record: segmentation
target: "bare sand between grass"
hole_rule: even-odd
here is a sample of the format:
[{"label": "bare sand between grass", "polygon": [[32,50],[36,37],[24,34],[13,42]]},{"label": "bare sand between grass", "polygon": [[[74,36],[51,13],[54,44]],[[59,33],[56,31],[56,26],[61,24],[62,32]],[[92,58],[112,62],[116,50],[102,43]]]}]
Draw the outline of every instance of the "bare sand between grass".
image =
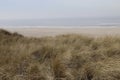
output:
[{"label": "bare sand between grass", "polygon": [[97,37],[112,36],[118,36],[119,38],[120,34],[120,28],[4,28],[7,30],[11,32],[18,32],[18,33],[28,37],[39,37],[54,36],[64,34],[79,34],[88,36]]}]

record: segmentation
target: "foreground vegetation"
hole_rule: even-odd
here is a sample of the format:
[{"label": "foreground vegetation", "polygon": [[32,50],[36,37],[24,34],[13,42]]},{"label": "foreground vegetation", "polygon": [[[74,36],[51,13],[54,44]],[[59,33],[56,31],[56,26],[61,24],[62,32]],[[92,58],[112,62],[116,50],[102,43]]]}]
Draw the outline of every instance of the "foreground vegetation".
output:
[{"label": "foreground vegetation", "polygon": [[0,30],[0,80],[120,80],[120,38],[118,37],[112,37],[108,36],[104,38],[94,38],[78,35],[73,34],[69,35],[62,35],[54,37],[34,38],[28,38],[16,33],[10,33],[4,30]]}]

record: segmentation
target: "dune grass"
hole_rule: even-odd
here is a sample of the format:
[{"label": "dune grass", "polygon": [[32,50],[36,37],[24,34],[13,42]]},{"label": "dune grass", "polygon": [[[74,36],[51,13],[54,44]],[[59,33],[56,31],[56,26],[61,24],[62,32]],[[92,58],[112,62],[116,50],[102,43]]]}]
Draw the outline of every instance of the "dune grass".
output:
[{"label": "dune grass", "polygon": [[0,80],[120,80],[120,37],[115,37],[107,36],[103,38],[95,38],[79,35],[74,34],[66,35],[61,35],[54,37],[33,38],[28,38],[16,33],[11,33],[7,31],[3,30],[0,30]]}]

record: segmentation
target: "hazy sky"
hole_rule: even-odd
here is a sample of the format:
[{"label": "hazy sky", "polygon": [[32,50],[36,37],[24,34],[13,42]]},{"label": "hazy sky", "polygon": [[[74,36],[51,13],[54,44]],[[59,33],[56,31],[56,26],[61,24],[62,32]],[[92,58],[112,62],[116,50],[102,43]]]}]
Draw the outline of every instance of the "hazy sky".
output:
[{"label": "hazy sky", "polygon": [[0,20],[9,19],[9,20],[14,19],[35,19],[58,18],[73,18],[84,17],[88,18],[95,17],[120,17],[120,0],[0,0]]}]

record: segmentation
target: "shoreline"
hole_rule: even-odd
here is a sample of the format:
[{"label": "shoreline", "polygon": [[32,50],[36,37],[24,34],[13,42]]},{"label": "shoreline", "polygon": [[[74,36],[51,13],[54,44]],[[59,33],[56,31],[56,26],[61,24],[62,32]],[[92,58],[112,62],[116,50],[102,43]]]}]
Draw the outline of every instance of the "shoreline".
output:
[{"label": "shoreline", "polygon": [[31,28],[57,28],[60,29],[58,28],[62,29],[61,28],[65,29],[74,28],[119,28],[120,26],[120,25],[90,25],[86,26],[82,25],[80,26],[0,26],[0,28],[19,28],[17,29],[24,28],[28,28],[26,29]]}]

